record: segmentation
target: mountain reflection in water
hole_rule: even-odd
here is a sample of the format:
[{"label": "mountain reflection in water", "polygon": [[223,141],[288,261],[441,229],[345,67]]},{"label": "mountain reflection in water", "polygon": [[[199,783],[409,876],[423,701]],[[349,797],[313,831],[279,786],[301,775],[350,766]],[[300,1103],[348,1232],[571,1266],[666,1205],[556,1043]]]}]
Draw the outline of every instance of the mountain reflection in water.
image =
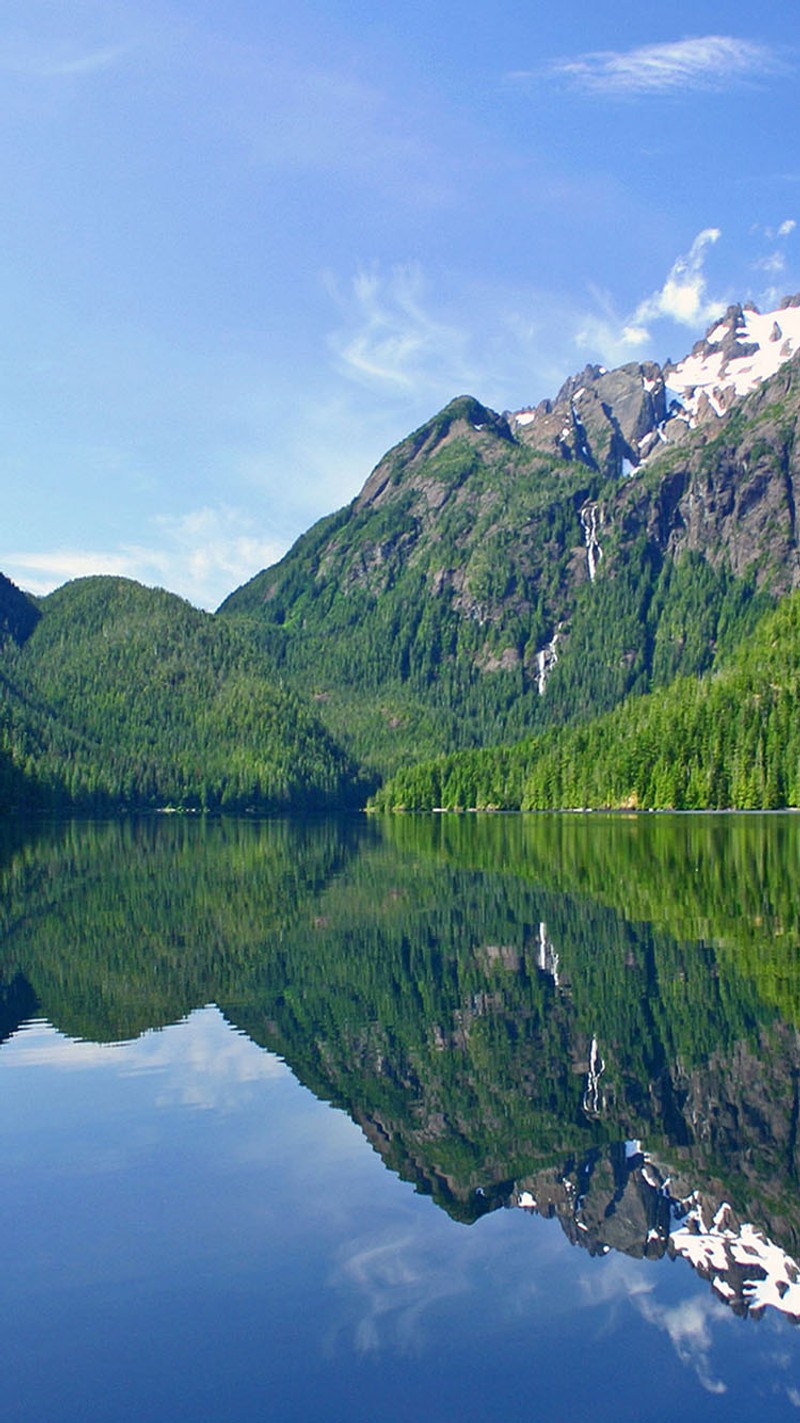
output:
[{"label": "mountain reflection in water", "polygon": [[276,822],[157,820],[4,828],[0,857],[3,947],[0,962],[0,1042],[32,1019],[44,1019],[70,1039],[97,1044],[129,1041],[213,1003],[240,1033],[282,1059],[317,1097],[345,1109],[389,1168],[461,1222],[471,1222],[501,1206],[557,1218],[569,1239],[593,1254],[684,1258],[709,1281],[715,1295],[742,1316],[772,1308],[796,1321],[800,1316],[800,1198],[797,1191],[800,1058],[800,908],[796,894],[800,821],[793,816],[543,817]]}]

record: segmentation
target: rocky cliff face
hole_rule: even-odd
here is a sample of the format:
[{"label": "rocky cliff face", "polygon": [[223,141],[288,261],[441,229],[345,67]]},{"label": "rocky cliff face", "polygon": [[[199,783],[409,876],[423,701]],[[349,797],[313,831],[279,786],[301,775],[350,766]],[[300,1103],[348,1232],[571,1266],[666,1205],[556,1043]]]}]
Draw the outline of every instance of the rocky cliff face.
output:
[{"label": "rocky cliff face", "polygon": [[726,414],[716,415],[710,406],[701,407],[697,424],[690,426],[679,416],[678,439],[648,457],[646,473],[620,491],[613,508],[624,540],[643,533],[669,556],[677,557],[687,550],[696,551],[718,566],[724,563],[740,578],[752,571],[760,584],[780,597],[800,584],[796,513],[800,468],[797,439],[800,416],[800,366],[794,358],[749,396],[739,398]]},{"label": "rocky cliff face", "polygon": [[610,372],[599,366],[587,366],[582,373],[568,380],[553,401],[545,400],[532,409],[518,411],[509,417],[510,426],[519,442],[532,449],[549,453],[565,461],[579,460],[589,468],[609,477],[618,477],[626,467],[637,466],[655,431],[664,426],[667,416],[665,379],[657,363],[649,362],[644,364],[631,364]]},{"label": "rocky cliff face", "polygon": [[[686,442],[687,432],[719,423],[739,399],[759,389],[800,352],[800,294],[785,298],[777,310],[761,315],[754,306],[732,305],[680,363],[631,363],[610,372],[599,366],[589,366],[565,382],[555,399],[511,414],[507,418],[515,435],[527,445],[571,459],[577,458],[596,470],[603,467],[609,476],[620,475],[625,461],[635,469],[644,464],[660,446]],[[610,456],[610,447],[616,451],[616,460]]]},{"label": "rocky cliff face", "polygon": [[565,460],[578,460],[619,484],[606,490],[600,507],[607,538],[613,528],[624,543],[641,534],[669,557],[691,549],[743,577],[752,569],[760,582],[780,596],[798,585],[797,509],[798,353],[800,349],[800,296],[794,296],[764,316],[751,307],[732,306],[681,363],[661,367],[654,363],[628,365],[610,373],[594,365],[565,383],[556,400],[508,417],[516,438],[532,449],[545,450]]},{"label": "rocky cliff face", "polygon": [[[461,1220],[472,1221],[494,1208],[517,1208],[558,1222],[571,1243],[596,1256],[616,1251],[638,1259],[683,1259],[707,1280],[719,1298],[740,1315],[757,1317],[770,1307],[800,1323],[800,1219],[794,1186],[798,1169],[796,1078],[800,1064],[797,1033],[777,1024],[753,1044],[741,1042],[688,1073],[676,1062],[643,1088],[636,1106],[607,1094],[602,1083],[605,1066],[596,1044],[571,1033],[564,1040],[565,1058],[583,1081],[579,1118],[535,1118],[541,1140],[513,1141],[513,1151],[541,1152],[545,1141],[564,1144],[550,1149],[557,1162],[514,1178],[512,1162],[496,1153],[502,1133],[496,1121],[460,1121],[445,1098],[434,1111],[424,1084],[415,1078],[404,1083],[410,1109],[403,1123],[348,1107],[375,1149],[403,1176]],[[544,1099],[535,1068],[521,1072],[517,1091]],[[468,1054],[468,1039],[459,1041],[442,1035],[438,1050],[460,1059]],[[646,1129],[646,1139],[613,1137],[615,1129]],[[502,1001],[480,1005],[482,1014],[502,1014]],[[453,1166],[459,1155],[472,1163],[466,1172]],[[584,1144],[590,1123],[597,1144]]]}]

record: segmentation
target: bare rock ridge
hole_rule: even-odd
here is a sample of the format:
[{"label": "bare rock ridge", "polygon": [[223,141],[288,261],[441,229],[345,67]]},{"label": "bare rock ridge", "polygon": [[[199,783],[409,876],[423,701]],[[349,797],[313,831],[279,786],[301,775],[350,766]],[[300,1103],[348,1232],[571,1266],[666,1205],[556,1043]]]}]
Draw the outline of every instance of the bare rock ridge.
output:
[{"label": "bare rock ridge", "polygon": [[601,1152],[595,1150],[563,1171],[544,1170],[524,1185],[517,1186],[506,1204],[558,1221],[571,1243],[599,1256],[615,1251],[640,1259],[659,1259],[666,1256],[687,1261],[710,1285],[717,1297],[741,1317],[759,1318],[768,1307],[786,1315],[792,1323],[800,1323],[800,1269],[792,1256],[760,1228],[745,1219],[716,1194],[683,1183],[672,1165],[657,1161],[637,1141],[619,1142]]},{"label": "bare rock ridge", "polygon": [[722,416],[735,398],[750,393],[772,376],[800,350],[800,294],[784,299],[778,309],[762,315],[753,305],[729,307],[724,316],[710,327],[704,338],[696,343],[690,355],[677,364],[665,367],[667,384],[682,408],[681,415],[689,422]]},{"label": "bare rock ridge", "polygon": [[590,468],[609,476],[621,474],[626,461],[634,467],[642,460],[642,448],[667,418],[666,389],[663,374],[655,362],[630,364],[610,372],[599,366],[587,366],[582,373],[565,382],[554,401],[546,400],[532,409],[518,411],[510,415],[509,422],[519,441],[533,449],[551,452],[560,459],[581,461]]},{"label": "bare rock ridge", "polygon": [[691,353],[677,364],[631,363],[610,372],[594,364],[565,382],[555,399],[507,415],[514,434],[530,447],[550,451],[565,459],[578,459],[610,475],[622,473],[624,461],[637,468],[659,444],[681,439],[685,429],[723,416],[737,397],[748,394],[773,375],[800,350],[800,296],[785,297],[778,309],[762,315],[753,305],[732,305],[693,347]]}]

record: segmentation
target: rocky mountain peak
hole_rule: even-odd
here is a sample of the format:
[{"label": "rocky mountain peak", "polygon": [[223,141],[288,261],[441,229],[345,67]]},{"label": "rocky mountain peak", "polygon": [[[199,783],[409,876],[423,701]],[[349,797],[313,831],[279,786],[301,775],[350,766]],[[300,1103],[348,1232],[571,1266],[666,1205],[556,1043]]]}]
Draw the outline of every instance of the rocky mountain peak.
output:
[{"label": "rocky mountain peak", "polygon": [[567,379],[562,385],[552,405],[559,406],[571,400],[581,389],[593,385],[608,373],[604,366],[595,364],[587,364],[581,372]]},{"label": "rocky mountain peak", "polygon": [[581,373],[572,377],[563,384],[554,401],[544,401],[534,408],[519,411],[508,417],[512,430],[520,442],[564,460],[576,460],[613,478],[638,465],[642,456],[642,443],[667,418],[665,386],[660,366],[656,362],[629,363],[612,371],[598,365],[587,365]]},{"label": "rocky mountain peak", "polygon": [[592,363],[563,383],[556,397],[508,414],[511,431],[519,441],[562,460],[577,460],[607,476],[618,476],[637,466],[661,444],[683,439],[687,427],[722,417],[736,398],[749,393],[771,377],[800,350],[800,294],[785,297],[775,309],[762,314],[752,302],[732,303],[693,346],[689,355],[677,363],[668,362],[663,368],[655,361],[627,364],[611,371]]},{"label": "rocky mountain peak", "polygon": [[750,393],[772,376],[800,350],[800,297],[785,298],[778,308],[763,314],[751,303],[731,305],[719,320],[711,324],[704,338],[695,344],[689,356],[676,364],[665,367],[664,374],[670,395],[678,402],[681,412],[690,425],[724,415],[734,399]]},{"label": "rocky mountain peak", "polygon": [[473,397],[462,395],[449,402],[438,414],[388,452],[375,468],[362,489],[357,501],[357,510],[376,503],[389,491],[401,473],[404,481],[457,441],[466,438],[474,442],[476,435],[512,441],[512,432],[506,417],[486,407]]},{"label": "rocky mountain peak", "polygon": [[630,474],[663,445],[683,441],[694,427],[724,417],[734,400],[763,384],[800,350],[800,293],[787,297],[773,310],[762,314],[752,302],[732,303],[679,363],[631,362],[612,370],[592,362],[564,382],[555,397],[500,415],[466,394],[453,399],[444,409],[388,452],[367,480],[356,503],[357,511],[384,501],[400,482],[404,487],[453,443],[466,440],[475,447],[498,439],[519,444],[560,462],[580,464],[605,478],[619,478]]}]

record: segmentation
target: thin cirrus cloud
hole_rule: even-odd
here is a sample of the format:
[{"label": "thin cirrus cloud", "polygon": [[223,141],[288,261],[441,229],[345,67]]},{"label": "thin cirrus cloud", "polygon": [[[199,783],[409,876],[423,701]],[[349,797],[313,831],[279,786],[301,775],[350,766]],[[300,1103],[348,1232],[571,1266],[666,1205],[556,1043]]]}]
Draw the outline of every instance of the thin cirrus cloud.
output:
[{"label": "thin cirrus cloud", "polygon": [[639,47],[626,51],[598,51],[555,62],[549,71],[586,92],[620,97],[659,94],[684,93],[688,90],[722,90],[734,84],[785,72],[789,66],[776,50],[766,45],[729,36],[711,35]]},{"label": "thin cirrus cloud", "polygon": [[636,1307],[646,1320],[665,1332],[675,1350],[679,1361],[695,1373],[701,1386],[710,1394],[725,1394],[728,1386],[715,1372],[712,1366],[712,1357],[714,1338],[712,1328],[716,1323],[724,1326],[730,1322],[724,1306],[712,1296],[708,1298],[689,1298],[671,1306],[661,1305],[651,1298],[641,1296],[636,1301]]},{"label": "thin cirrus cloud", "polygon": [[[764,272],[771,276],[776,278],[784,273],[787,267],[787,256],[783,247],[773,247],[773,249],[755,260],[753,264],[755,270]],[[763,229],[764,236],[772,242],[786,242],[796,228],[797,224],[795,219],[790,218],[783,221],[775,228],[770,226]],[[756,227],[754,231],[760,231]]]},{"label": "thin cirrus cloud", "polygon": [[469,1285],[469,1274],[464,1257],[442,1252],[437,1241],[423,1240],[418,1230],[412,1229],[386,1238],[356,1238],[348,1244],[333,1278],[334,1285],[346,1294],[349,1310],[353,1311],[353,1341],[358,1354],[376,1356],[383,1352],[419,1353],[426,1344],[426,1316],[441,1306],[442,1301],[467,1292]]},{"label": "thin cirrus cloud", "polygon": [[57,46],[40,46],[28,40],[17,39],[0,42],[0,73],[21,78],[46,80],[84,77],[110,68],[118,64],[129,53],[129,46],[123,45],[77,50],[70,50]]},{"label": "thin cirrus cloud", "polygon": [[552,309],[556,327],[559,319],[557,304],[542,290],[462,283],[460,314],[469,309],[469,321],[462,324],[452,319],[452,295],[447,285],[428,280],[420,266],[413,263],[382,270],[379,265],[358,272],[346,286],[329,277],[328,290],[339,310],[339,326],[327,338],[337,372],[350,382],[368,388],[388,405],[424,403],[415,413],[430,412],[436,401],[444,402],[468,391],[488,401],[513,402],[524,398],[519,386],[563,380],[556,342],[543,341],[544,311]]},{"label": "thin cirrus cloud", "polygon": [[30,1070],[72,1074],[99,1071],[106,1076],[113,1071],[121,1077],[148,1076],[153,1082],[156,1107],[187,1106],[197,1109],[227,1111],[240,1107],[258,1084],[280,1082],[290,1076],[289,1070],[279,1057],[260,1048],[229,1025],[215,1005],[192,1010],[183,1020],[158,1030],[147,1030],[137,1039],[123,1043],[102,1043],[68,1038],[44,1019],[28,1025],[4,1046],[5,1070]]},{"label": "thin cirrus cloud", "polygon": [[432,315],[426,306],[425,283],[420,269],[416,265],[396,266],[386,278],[376,269],[358,272],[344,297],[333,282],[329,283],[330,292],[342,310],[344,325],[329,338],[340,372],[362,384],[406,394],[456,383],[463,377],[467,364],[465,352],[466,334]]},{"label": "thin cirrus cloud", "polygon": [[632,1271],[630,1259],[616,1255],[609,1258],[608,1266],[601,1276],[585,1275],[581,1281],[582,1292],[591,1304],[609,1309],[621,1302],[632,1305],[645,1322],[664,1332],[672,1345],[680,1363],[694,1373],[702,1387],[709,1393],[720,1394],[727,1392],[727,1385],[713,1369],[714,1346],[720,1330],[729,1326],[733,1317],[729,1309],[714,1295],[689,1297],[671,1304],[663,1304],[655,1297],[653,1280]]}]

